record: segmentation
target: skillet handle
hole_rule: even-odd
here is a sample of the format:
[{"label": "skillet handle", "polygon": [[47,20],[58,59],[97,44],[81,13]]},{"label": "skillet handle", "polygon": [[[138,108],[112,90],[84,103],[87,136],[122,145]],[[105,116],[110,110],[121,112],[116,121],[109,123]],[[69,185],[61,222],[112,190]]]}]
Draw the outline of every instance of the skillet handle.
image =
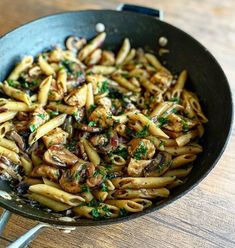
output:
[{"label": "skillet handle", "polygon": [[147,7],[140,6],[136,5],[128,4],[119,4],[116,9],[116,10],[121,11],[128,11],[135,12],[143,14],[152,16],[160,20],[164,20],[163,19],[164,14],[162,10],[158,9],[155,9]]},{"label": "skillet handle", "polygon": [[24,234],[23,235],[8,246],[6,247],[9,248],[23,248],[27,245],[34,240],[37,235],[41,230],[42,228],[51,227],[49,224],[43,223],[39,223],[34,227]]},{"label": "skillet handle", "polygon": [[0,235],[3,233],[4,229],[8,222],[11,215],[11,212],[7,210],[4,210],[0,218]]}]

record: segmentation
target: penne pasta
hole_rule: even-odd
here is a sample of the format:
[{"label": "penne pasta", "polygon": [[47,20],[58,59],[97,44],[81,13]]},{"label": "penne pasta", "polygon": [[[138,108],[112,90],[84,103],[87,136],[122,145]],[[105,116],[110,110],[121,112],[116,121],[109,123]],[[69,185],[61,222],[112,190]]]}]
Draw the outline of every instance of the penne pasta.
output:
[{"label": "penne pasta", "polygon": [[9,84],[5,81],[2,86],[2,88],[4,92],[6,95],[11,97],[17,100],[25,102],[27,105],[31,105],[31,100],[29,95],[28,95],[24,92],[20,90],[14,88],[8,85]]},{"label": "penne pasta", "polygon": [[42,177],[43,181],[44,184],[58,189],[62,189],[61,188],[59,184],[49,180],[45,177]]},{"label": "penne pasta", "polygon": [[173,90],[180,90],[184,88],[185,83],[187,79],[187,71],[185,70],[183,70],[180,74],[177,80],[175,86],[174,84]]},{"label": "penne pasta", "polygon": [[73,195],[64,191],[48,185],[44,184],[36,184],[38,185],[33,185],[29,187],[29,191],[35,193],[45,196],[53,200],[61,202],[69,205],[70,206],[78,206],[80,203],[85,201],[83,198],[77,195]]},{"label": "penne pasta", "polygon": [[130,42],[128,38],[125,38],[121,47],[117,55],[115,64],[118,65],[122,64],[127,57],[128,54],[130,50]]},{"label": "penne pasta", "polygon": [[92,145],[84,138],[80,141],[84,144],[84,147],[89,159],[93,164],[98,165],[100,164],[100,158],[98,154]]},{"label": "penne pasta", "polygon": [[170,177],[137,177],[119,178],[115,178],[111,180],[113,184],[116,188],[127,189],[139,189],[143,188],[148,189],[152,189],[161,188],[174,181],[176,177],[172,176],[168,176]]},{"label": "penne pasta", "polygon": [[113,80],[114,80],[123,87],[128,89],[134,92],[140,92],[141,89],[138,87],[137,87],[131,83],[126,79],[119,74],[115,74],[112,76]]},{"label": "penne pasta", "polygon": [[42,72],[46,75],[49,76],[55,74],[55,71],[54,70],[48,62],[44,59],[42,55],[40,55],[38,59],[38,63]]},{"label": "penne pasta", "polygon": [[87,86],[87,93],[86,102],[85,107],[86,105],[86,111],[89,111],[92,105],[93,107],[94,103],[94,97],[92,83],[88,83]]},{"label": "penne pasta", "polygon": [[182,154],[184,155],[180,155],[174,158],[172,162],[171,169],[179,168],[180,167],[189,163],[193,162],[196,158],[197,156],[194,154]]},{"label": "penne pasta", "polygon": [[38,202],[44,206],[48,207],[53,210],[57,212],[61,212],[70,209],[71,207],[70,205],[62,203],[63,202],[56,201],[50,198],[40,194],[36,193],[31,193],[26,196],[30,199],[32,199]]},{"label": "penne pasta", "polygon": [[57,78],[57,83],[58,89],[64,93],[67,93],[67,73],[65,69],[63,68],[59,70]]},{"label": "penne pasta", "polygon": [[19,164],[21,164],[20,158],[18,154],[17,153],[2,146],[0,146],[0,156],[4,156],[14,163]]},{"label": "penne pasta", "polygon": [[32,65],[33,61],[33,57],[31,56],[27,56],[23,58],[21,62],[17,65],[16,66],[13,70],[8,77],[8,80],[17,80],[19,78],[20,74],[26,70]]},{"label": "penne pasta", "polygon": [[165,147],[165,151],[171,154],[172,155],[177,156],[185,154],[197,154],[202,152],[202,147],[200,145],[194,146],[196,145],[186,145],[188,146],[178,147]]},{"label": "penne pasta", "polygon": [[19,153],[19,149],[15,142],[14,141],[3,138],[0,138],[0,146],[1,146],[17,153]]},{"label": "penne pasta", "polygon": [[24,169],[25,174],[28,176],[31,172],[33,168],[32,161],[30,159],[23,156],[20,156],[21,164]]},{"label": "penne pasta", "polygon": [[54,111],[55,111],[66,114],[71,115],[75,115],[73,114],[77,113],[77,109],[78,111],[77,107],[73,106],[69,106],[64,104],[62,104],[55,102],[51,102],[46,106],[50,109]]},{"label": "penne pasta", "polygon": [[[12,122],[7,121],[3,120],[5,121],[1,121],[1,113],[0,116],[0,123],[3,122],[4,122],[4,123],[0,125],[0,138],[3,138],[7,132],[8,132],[14,129],[14,124],[13,126]],[[11,115],[14,116],[10,119],[15,118],[13,117],[17,114],[14,112],[12,113],[15,113]],[[8,112],[7,112],[8,114],[10,113]],[[2,120],[4,119],[3,117]]]},{"label": "penne pasta", "polygon": [[175,169],[167,171],[167,172],[163,175],[167,177],[171,176],[175,176],[177,178],[183,178],[185,177],[191,172],[192,168],[193,167],[189,167],[185,169]]},{"label": "penne pasta", "polygon": [[66,114],[62,114],[50,120],[38,128],[37,130],[30,134],[28,142],[30,146],[31,145],[43,136],[55,128],[60,126],[64,123],[66,116]]},{"label": "penne pasta", "polygon": [[52,76],[50,76],[48,77],[42,81],[42,82],[39,87],[38,98],[38,102],[43,106],[45,106],[47,103],[49,92],[51,85],[52,80]]}]

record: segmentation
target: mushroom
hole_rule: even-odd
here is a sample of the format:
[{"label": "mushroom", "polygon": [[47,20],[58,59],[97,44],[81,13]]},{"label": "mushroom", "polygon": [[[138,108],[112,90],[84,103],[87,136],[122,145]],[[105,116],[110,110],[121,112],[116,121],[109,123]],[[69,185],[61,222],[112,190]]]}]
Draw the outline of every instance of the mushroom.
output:
[{"label": "mushroom", "polygon": [[44,153],[43,160],[50,165],[61,168],[71,167],[72,166],[78,161],[78,157],[72,153],[62,145],[53,145]]},{"label": "mushroom", "polygon": [[137,160],[151,159],[154,156],[155,152],[155,148],[154,144],[150,141],[146,139],[143,139],[138,138],[131,140],[128,145],[128,150],[129,154]]},{"label": "mushroom", "polygon": [[26,146],[25,147],[25,143],[22,137],[15,131],[10,131],[6,133],[6,137],[11,140],[15,141],[17,145],[21,150],[25,150]]},{"label": "mushroom", "polygon": [[159,152],[156,157],[157,158],[152,159],[152,161],[143,169],[143,173],[145,177],[157,177],[162,175],[163,174],[169,169],[172,164],[172,157],[169,153],[165,152]]},{"label": "mushroom", "polygon": [[79,38],[74,36],[70,36],[66,39],[65,44],[67,49],[71,51],[74,50],[79,50],[86,44],[86,40],[83,38],[84,39],[79,39]]},{"label": "mushroom", "polygon": [[16,165],[10,162],[6,157],[2,156],[0,156],[0,174],[5,176],[6,179],[11,179],[19,181],[23,180],[19,173],[18,170],[19,169],[18,165]]},{"label": "mushroom", "polygon": [[78,162],[72,168],[65,171],[63,173],[60,180],[59,181],[60,186],[66,191],[74,194],[82,192],[82,186],[85,184],[89,186],[90,187],[94,187],[102,183],[105,178],[106,173],[104,172],[106,171],[96,168],[93,163],[89,162],[84,163]]},{"label": "mushroom", "polygon": [[34,167],[29,176],[32,177],[44,177],[48,178],[53,181],[56,182],[57,182],[60,176],[60,172],[59,169],[56,168],[48,165],[43,164],[35,167]]}]

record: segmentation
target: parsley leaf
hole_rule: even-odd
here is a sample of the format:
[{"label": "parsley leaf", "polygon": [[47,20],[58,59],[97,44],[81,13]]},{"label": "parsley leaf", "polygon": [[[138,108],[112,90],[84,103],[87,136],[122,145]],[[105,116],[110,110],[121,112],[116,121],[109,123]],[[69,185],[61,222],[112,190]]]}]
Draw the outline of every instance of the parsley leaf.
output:
[{"label": "parsley leaf", "polygon": [[119,213],[120,217],[124,217],[127,216],[127,210],[126,212],[125,208],[120,208],[120,212]]},{"label": "parsley leaf", "polygon": [[91,214],[93,217],[94,218],[99,218],[100,216],[100,214],[97,208],[95,208],[91,210]]},{"label": "parsley leaf", "polygon": [[159,117],[158,120],[159,124],[158,127],[161,127],[168,122],[168,119],[163,117]]},{"label": "parsley leaf", "polygon": [[37,128],[35,124],[33,124],[29,126],[29,128],[31,132],[34,132],[36,129]]},{"label": "parsley leaf", "polygon": [[128,152],[126,148],[124,147],[120,148],[122,147],[118,147],[115,151],[113,151],[111,155],[114,154],[115,154],[124,158],[125,159],[127,159],[128,156]]},{"label": "parsley leaf", "polygon": [[142,156],[142,155],[146,155],[147,151],[147,147],[146,147],[144,142],[142,140],[141,142],[140,140],[139,145],[135,151],[134,154],[134,158],[137,160],[141,160]]},{"label": "parsley leaf", "polygon": [[136,132],[136,133],[135,137],[138,138],[143,138],[149,135],[148,128],[149,130],[149,126],[145,125],[142,130]]},{"label": "parsley leaf", "polygon": [[90,192],[90,189],[88,185],[84,184],[82,185],[81,186],[82,192]]},{"label": "parsley leaf", "polygon": [[97,123],[94,121],[90,121],[88,124],[88,126],[92,127],[97,126]]},{"label": "parsley leaf", "polygon": [[39,117],[44,120],[46,116],[44,112],[43,114],[38,114],[38,118]]},{"label": "parsley leaf", "polygon": [[19,84],[17,81],[11,80],[7,80],[8,85],[12,87],[16,87],[20,85]]},{"label": "parsley leaf", "polygon": [[98,82],[98,87],[99,93],[104,93],[109,91],[108,86],[108,81],[106,80],[102,82]]},{"label": "parsley leaf", "polygon": [[100,186],[102,192],[107,192],[108,190],[107,186],[106,186],[103,182]]}]

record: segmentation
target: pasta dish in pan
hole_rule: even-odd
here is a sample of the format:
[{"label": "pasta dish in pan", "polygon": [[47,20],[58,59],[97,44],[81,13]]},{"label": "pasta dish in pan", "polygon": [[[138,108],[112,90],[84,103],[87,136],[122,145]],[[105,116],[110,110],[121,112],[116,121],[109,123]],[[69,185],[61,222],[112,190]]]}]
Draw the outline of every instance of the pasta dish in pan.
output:
[{"label": "pasta dish in pan", "polygon": [[178,75],[173,75],[157,58],[154,54],[146,52],[141,48],[131,48],[130,40],[126,37],[117,53],[100,48],[106,37],[106,33],[102,32],[90,41],[72,36],[66,40],[66,49],[57,48],[41,53],[35,59],[31,56],[26,56],[15,67],[4,82],[0,83],[0,170],[1,178],[10,180],[16,192],[30,204],[57,212],[67,213],[83,218],[92,218],[97,219],[124,216],[130,213],[139,212],[168,197],[172,189],[184,183],[192,169],[192,163],[196,158],[198,153],[202,152],[202,146],[197,143],[204,132],[203,123],[207,122],[196,94],[185,89],[188,74],[185,69]]}]

